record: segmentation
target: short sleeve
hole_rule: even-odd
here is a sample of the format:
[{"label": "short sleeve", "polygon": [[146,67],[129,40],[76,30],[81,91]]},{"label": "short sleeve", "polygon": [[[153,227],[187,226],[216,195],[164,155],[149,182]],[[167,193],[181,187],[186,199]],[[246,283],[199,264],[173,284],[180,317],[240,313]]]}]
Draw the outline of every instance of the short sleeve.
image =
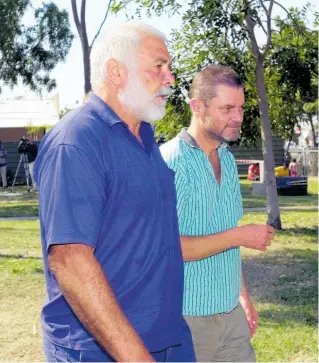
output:
[{"label": "short sleeve", "polygon": [[184,236],[183,230],[184,232],[187,228],[189,218],[188,217],[188,212],[189,214],[188,208],[189,188],[187,174],[181,168],[177,161],[167,160],[167,166],[175,172],[175,180],[174,178],[175,183],[177,203],[177,209],[179,229],[180,234]]},{"label": "short sleeve", "polygon": [[186,235],[185,231],[189,228],[189,223],[190,221],[188,204],[189,206],[189,188],[187,174],[183,173],[182,171],[177,169],[175,173],[175,180],[177,200],[177,210],[179,225],[179,229],[180,235]]},{"label": "short sleeve", "polygon": [[237,165],[236,161],[234,157],[230,152],[229,154],[231,157],[231,161],[233,170],[233,174],[234,176],[231,180],[233,184],[233,195],[236,202],[234,203],[236,204],[238,213],[237,218],[239,221],[243,216],[243,209],[242,196],[241,191],[240,182]]},{"label": "short sleeve", "polygon": [[61,244],[80,243],[96,247],[101,229],[103,210],[106,203],[106,177],[95,162],[81,149],[71,145],[60,145],[49,152],[43,159],[37,170],[37,180],[39,188],[39,195],[40,217],[41,222],[47,249],[53,244]]}]

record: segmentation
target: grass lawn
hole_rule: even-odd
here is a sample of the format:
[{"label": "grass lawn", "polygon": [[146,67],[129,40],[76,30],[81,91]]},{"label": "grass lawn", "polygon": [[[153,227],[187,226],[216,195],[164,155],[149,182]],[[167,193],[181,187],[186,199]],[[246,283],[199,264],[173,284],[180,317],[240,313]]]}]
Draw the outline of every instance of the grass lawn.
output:
[{"label": "grass lawn", "polygon": [[39,225],[38,221],[0,221],[0,298],[0,361],[43,361],[43,356],[41,350],[41,341],[39,319],[40,308],[43,302],[44,296],[44,285],[43,270],[39,232]]},{"label": "grass lawn", "polygon": [[[0,217],[31,216],[37,216],[39,212],[38,205],[38,194],[34,192],[29,192],[28,194],[26,187],[19,186],[14,188],[14,191],[23,195],[19,196],[0,196]],[[279,202],[281,207],[286,206],[313,206],[315,209],[318,205],[318,182],[317,178],[309,177],[308,184],[308,191],[309,195],[303,196],[279,196]],[[265,196],[253,196],[251,189],[252,182],[245,179],[240,179],[244,208],[259,207],[265,207],[267,203]],[[7,192],[12,192],[9,188]]]},{"label": "grass lawn", "polygon": [[[279,205],[282,207],[309,206],[313,206],[315,209],[318,205],[318,179],[314,177],[308,177],[308,195],[300,196],[279,196]],[[241,179],[240,182],[244,208],[259,207],[265,207],[267,204],[266,196],[253,196],[251,188],[252,186],[252,182],[246,179]]]},{"label": "grass lawn", "polygon": [[[271,248],[264,253],[243,249],[244,268],[249,288],[260,313],[260,326],[253,341],[259,362],[317,362],[317,287],[317,239],[318,213],[314,211],[282,212],[282,219],[285,230],[278,232]],[[39,316],[44,297],[44,284],[38,221],[0,221],[0,323],[2,328],[0,332],[0,361],[43,361]],[[265,213],[246,214],[241,223],[253,223],[265,221]]]},{"label": "grass lawn", "polygon": [[[286,211],[281,213],[284,230],[277,233],[271,248],[266,252],[259,252],[246,249],[242,249],[244,268],[249,289],[258,309],[260,316],[260,324],[253,341],[259,362],[318,362],[317,333],[318,291],[318,247],[317,243],[318,221],[318,211],[306,211],[290,212]],[[246,214],[241,223],[262,223],[265,219],[265,215],[260,213]]]},{"label": "grass lawn", "polygon": [[0,197],[0,217],[30,216],[38,216],[38,193],[34,192],[27,192],[27,188],[24,186],[18,186],[14,188],[13,192],[17,194],[13,196],[5,196],[8,194],[12,193],[11,188],[6,189],[7,194],[1,190]]}]

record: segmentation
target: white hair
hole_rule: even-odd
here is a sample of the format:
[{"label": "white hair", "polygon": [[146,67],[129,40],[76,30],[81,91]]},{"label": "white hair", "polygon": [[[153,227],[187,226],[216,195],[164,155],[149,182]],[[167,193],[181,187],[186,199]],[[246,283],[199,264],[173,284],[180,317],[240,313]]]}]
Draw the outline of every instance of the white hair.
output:
[{"label": "white hair", "polygon": [[99,36],[95,42],[91,51],[90,61],[91,75],[90,74],[92,89],[95,92],[102,86],[106,78],[106,69],[105,65],[108,60],[114,59],[124,63],[128,67],[136,65],[136,59],[133,58],[136,56],[136,51],[141,41],[141,35],[147,35],[159,38],[166,44],[167,40],[164,34],[151,26],[141,22],[131,20],[123,24],[118,25],[109,29]]}]

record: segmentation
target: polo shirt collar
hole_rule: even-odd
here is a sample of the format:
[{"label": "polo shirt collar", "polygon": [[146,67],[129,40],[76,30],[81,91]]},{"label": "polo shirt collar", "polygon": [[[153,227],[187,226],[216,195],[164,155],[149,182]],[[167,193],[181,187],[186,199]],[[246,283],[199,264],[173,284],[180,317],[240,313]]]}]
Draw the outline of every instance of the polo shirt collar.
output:
[{"label": "polo shirt collar", "polygon": [[182,128],[182,129],[178,135],[178,136],[181,140],[185,142],[191,146],[195,148],[200,149],[200,148],[195,139],[187,132],[187,128]]},{"label": "polo shirt collar", "polygon": [[[106,122],[109,127],[113,127],[116,124],[121,123],[125,126],[127,126],[127,124],[117,115],[115,111],[98,96],[96,95],[92,92],[90,92],[87,103],[95,109],[105,122]],[[142,120],[140,125],[145,124],[151,127],[149,122],[143,121]]]},{"label": "polo shirt collar", "polygon": [[111,127],[118,123],[124,123],[116,113],[99,97],[92,92],[90,92],[87,103],[95,109],[103,120],[104,121],[106,122],[109,127]]},{"label": "polo shirt collar", "polygon": [[[194,138],[188,133],[187,128],[182,128],[182,129],[178,135],[177,135],[179,138],[190,146],[201,150],[201,149]],[[228,147],[227,143],[223,142],[222,142],[218,148],[219,149],[228,149]]]}]

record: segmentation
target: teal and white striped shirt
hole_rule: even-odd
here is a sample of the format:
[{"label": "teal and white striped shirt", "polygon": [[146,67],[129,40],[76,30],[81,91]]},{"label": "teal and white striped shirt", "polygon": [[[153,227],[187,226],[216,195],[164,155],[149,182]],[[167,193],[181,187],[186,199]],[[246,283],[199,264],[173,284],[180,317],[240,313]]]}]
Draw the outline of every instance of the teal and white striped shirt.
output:
[{"label": "teal and white striped shirt", "polygon": [[[237,226],[243,215],[241,194],[237,169],[235,159],[229,150],[222,145],[218,148],[218,152],[221,164],[221,184],[219,185],[215,177],[214,172],[207,155],[199,148],[195,140],[183,129],[178,136],[160,147],[161,153],[169,168],[175,171],[175,180],[177,196],[177,206],[180,234],[188,236],[199,236],[219,233]],[[193,316],[203,316],[229,312],[237,306],[242,286],[241,258],[239,248],[233,248],[201,260],[184,263],[184,293],[183,314]]]}]

